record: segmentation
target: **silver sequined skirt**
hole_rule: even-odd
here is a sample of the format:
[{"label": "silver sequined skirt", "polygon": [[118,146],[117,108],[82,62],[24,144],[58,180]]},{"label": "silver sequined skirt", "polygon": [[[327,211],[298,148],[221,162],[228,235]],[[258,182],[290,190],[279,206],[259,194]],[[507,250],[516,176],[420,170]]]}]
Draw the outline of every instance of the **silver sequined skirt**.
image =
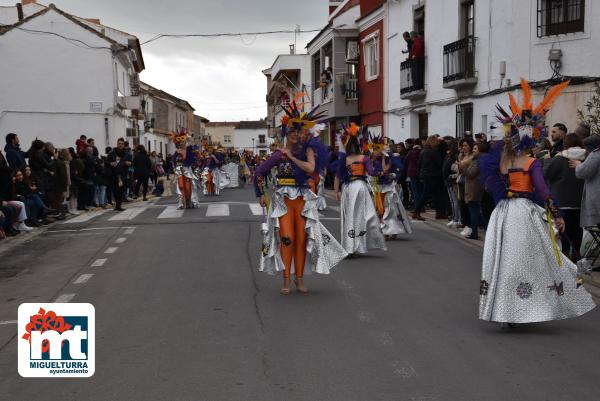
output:
[{"label": "silver sequined skirt", "polygon": [[387,185],[379,185],[379,190],[384,196],[385,210],[381,227],[384,235],[411,234],[412,232],[412,226],[405,209],[402,203],[395,184],[389,184]]},{"label": "silver sequined skirt", "polygon": [[318,195],[317,206],[318,210],[321,211],[325,210],[327,208],[327,204],[325,196],[325,177],[321,176],[320,175],[320,180],[318,185],[317,186],[317,197]]},{"label": "silver sequined skirt", "polygon": [[590,295],[582,286],[577,289],[577,266],[560,252],[563,266],[559,267],[553,248],[549,228],[544,215],[544,210],[528,199],[520,198],[500,201],[492,214],[486,234],[480,288],[479,318],[487,321],[517,323],[538,322],[570,318],[582,315],[596,307]]},{"label": "silver sequined skirt", "polygon": [[192,207],[197,208],[199,207],[198,182],[198,176],[194,170],[190,167],[182,166],[177,166],[175,170],[175,174],[177,178],[175,182],[176,190],[178,197],[178,207],[181,208],[185,207],[184,200],[184,196],[183,192],[179,186],[179,177],[183,176],[191,180],[191,189],[190,202]]},{"label": "silver sequined skirt", "polygon": [[341,197],[341,241],[342,245],[347,252],[352,254],[357,253],[367,253],[368,250],[377,249],[387,250],[386,244],[384,238],[371,194],[367,183],[361,180],[357,180],[344,185]]},{"label": "silver sequined skirt", "polygon": [[[303,196],[305,203],[301,214],[306,218],[305,230],[307,234],[307,245],[306,249],[307,255],[305,263],[304,274],[312,273],[327,274],[341,261],[348,255],[339,243],[319,220],[319,214],[317,208],[317,197],[309,188],[281,187],[273,194],[267,218],[267,227],[266,232],[263,236],[263,245],[259,270],[271,274],[286,270],[280,254],[280,246],[281,242],[279,233],[280,227],[278,219],[288,213],[287,207],[285,203],[285,196],[292,200]],[[291,273],[295,274],[295,267],[292,263]]]}]

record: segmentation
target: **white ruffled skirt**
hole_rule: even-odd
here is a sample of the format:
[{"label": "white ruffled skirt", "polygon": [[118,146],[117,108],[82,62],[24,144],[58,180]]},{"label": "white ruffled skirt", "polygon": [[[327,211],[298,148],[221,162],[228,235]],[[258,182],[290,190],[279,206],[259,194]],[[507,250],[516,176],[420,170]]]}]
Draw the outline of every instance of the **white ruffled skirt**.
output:
[{"label": "white ruffled skirt", "polygon": [[[281,241],[279,233],[280,227],[278,219],[288,213],[285,201],[285,196],[292,200],[303,196],[305,203],[301,215],[306,218],[305,230],[307,234],[307,245],[306,249],[307,255],[303,274],[317,273],[322,274],[328,274],[347,254],[338,242],[319,220],[319,214],[317,208],[317,197],[309,188],[281,187],[275,191],[272,197],[267,218],[267,230],[263,237],[263,243],[259,271],[272,274],[286,270],[280,254]],[[291,273],[295,275],[295,267],[292,263]]]}]

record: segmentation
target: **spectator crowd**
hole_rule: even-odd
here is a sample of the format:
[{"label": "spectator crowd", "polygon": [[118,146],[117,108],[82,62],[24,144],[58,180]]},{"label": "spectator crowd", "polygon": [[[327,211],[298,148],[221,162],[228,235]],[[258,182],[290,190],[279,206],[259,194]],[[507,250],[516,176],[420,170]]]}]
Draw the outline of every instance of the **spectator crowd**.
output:
[{"label": "spectator crowd", "polygon": [[163,176],[167,176],[172,173],[171,163],[155,151],[148,153],[143,145],[139,145],[133,150],[123,138],[119,138],[115,148],[107,147],[102,155],[95,144],[94,139],[82,135],[75,142],[75,147],[60,149],[56,149],[52,143],[35,139],[27,151],[22,151],[18,134],[8,133],[5,138],[4,154],[0,151],[0,239],[30,231],[35,227],[65,219],[68,214],[77,215],[82,211],[112,207],[119,211],[125,210],[122,205],[138,197],[141,191],[144,202],[151,187],[155,195],[161,195],[164,190]]}]

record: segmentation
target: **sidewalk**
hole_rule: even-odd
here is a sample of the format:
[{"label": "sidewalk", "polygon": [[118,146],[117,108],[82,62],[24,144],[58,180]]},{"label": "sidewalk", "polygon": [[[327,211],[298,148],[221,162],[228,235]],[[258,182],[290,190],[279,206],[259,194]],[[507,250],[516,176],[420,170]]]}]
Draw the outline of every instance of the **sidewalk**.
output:
[{"label": "sidewalk", "polygon": [[[86,215],[88,213],[95,211],[94,209],[89,211],[79,211],[80,215],[73,215],[67,214],[65,220],[58,220],[47,225],[34,228],[31,232],[22,232],[18,235],[14,237],[8,237],[0,241],[0,256],[9,251],[23,244],[30,242],[40,235],[56,226],[64,223],[69,220],[77,217]],[[172,181],[165,181],[165,192],[161,197],[171,196],[172,192],[170,188]],[[132,200],[124,204],[124,207],[132,206],[137,204],[143,202],[142,197]],[[158,197],[149,194],[147,198],[149,201]]]}]

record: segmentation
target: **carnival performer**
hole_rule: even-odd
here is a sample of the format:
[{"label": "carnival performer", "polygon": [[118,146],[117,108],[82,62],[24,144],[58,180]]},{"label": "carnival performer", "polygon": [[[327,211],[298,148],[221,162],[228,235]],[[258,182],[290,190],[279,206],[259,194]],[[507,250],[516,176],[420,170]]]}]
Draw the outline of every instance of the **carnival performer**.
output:
[{"label": "carnival performer", "polygon": [[[352,256],[357,253],[365,254],[372,249],[378,249],[387,250],[379,220],[367,181],[369,175],[375,175],[370,158],[363,155],[358,136],[360,128],[352,122],[349,127],[344,129],[344,137],[345,155],[341,155],[334,184],[336,199],[341,202],[341,243],[345,250]],[[367,138],[368,132],[367,128],[363,126],[361,138]],[[340,185],[342,185],[342,191],[340,196]]]},{"label": "carnival performer", "polygon": [[223,159],[222,155],[210,146],[204,159],[205,167],[202,176],[203,181],[204,195],[213,196],[219,196],[221,190],[229,184],[228,180],[221,171],[220,168],[223,163]]},{"label": "carnival performer", "polygon": [[377,211],[383,233],[386,240],[396,239],[398,234],[412,234],[412,226],[402,202],[397,189],[397,174],[394,172],[398,170],[398,159],[391,158],[385,150],[387,146],[386,141],[382,134],[378,136],[370,136],[369,147],[375,175],[373,178],[374,183],[373,185]]},{"label": "carnival performer", "polygon": [[[294,101],[289,107],[283,108],[286,114],[282,120],[281,134],[285,139],[285,145],[276,151],[256,169],[254,183],[256,194],[263,206],[268,205],[268,212],[263,229],[263,246],[259,270],[271,274],[283,271],[283,286],[280,292],[284,295],[290,294],[291,275],[295,274],[295,283],[297,291],[303,294],[308,292],[303,280],[304,273],[312,273],[329,274],[331,269],[348,255],[343,248],[320,222],[317,207],[317,195],[310,189],[310,179],[312,174],[320,169],[327,161],[326,149],[319,141],[311,140],[302,141],[308,130],[314,126],[321,113],[317,113],[317,107],[308,113],[299,111]],[[276,188],[270,202],[264,186],[265,177],[274,167],[277,171]]]},{"label": "carnival performer", "polygon": [[188,133],[182,128],[176,132],[171,134],[172,139],[176,147],[176,150],[172,157],[172,161],[177,179],[177,192],[179,199],[178,204],[178,208],[182,209],[195,208],[199,207],[198,194],[198,177],[195,171],[197,163],[197,147],[190,144],[188,146]]},{"label": "carnival performer", "polygon": [[[327,208],[327,204],[325,196],[325,177],[327,173],[327,163],[319,171],[315,171],[312,176],[313,191],[317,194],[318,198],[317,203],[317,207],[319,211],[323,211]],[[309,130],[309,141],[318,141],[320,144],[320,133],[325,129],[325,124],[317,124]],[[327,156],[329,162],[329,152]]]},{"label": "carnival performer", "polygon": [[560,252],[556,239],[557,234],[552,221],[560,231],[564,230],[564,222],[545,182],[540,161],[529,157],[530,150],[546,136],[545,115],[561,92],[569,85],[568,81],[553,87],[537,107],[533,107],[531,90],[527,81],[522,79],[523,105],[519,105],[515,97],[509,94],[511,114],[498,105],[498,118],[502,123],[505,134],[504,141],[494,142],[491,153],[480,159],[480,176],[485,189],[492,194],[497,204],[491,216],[486,233],[480,288],[479,318],[486,321],[497,322],[513,327],[515,324],[556,320],[580,316],[594,308],[594,304],[590,295],[579,283],[576,265]]}]

